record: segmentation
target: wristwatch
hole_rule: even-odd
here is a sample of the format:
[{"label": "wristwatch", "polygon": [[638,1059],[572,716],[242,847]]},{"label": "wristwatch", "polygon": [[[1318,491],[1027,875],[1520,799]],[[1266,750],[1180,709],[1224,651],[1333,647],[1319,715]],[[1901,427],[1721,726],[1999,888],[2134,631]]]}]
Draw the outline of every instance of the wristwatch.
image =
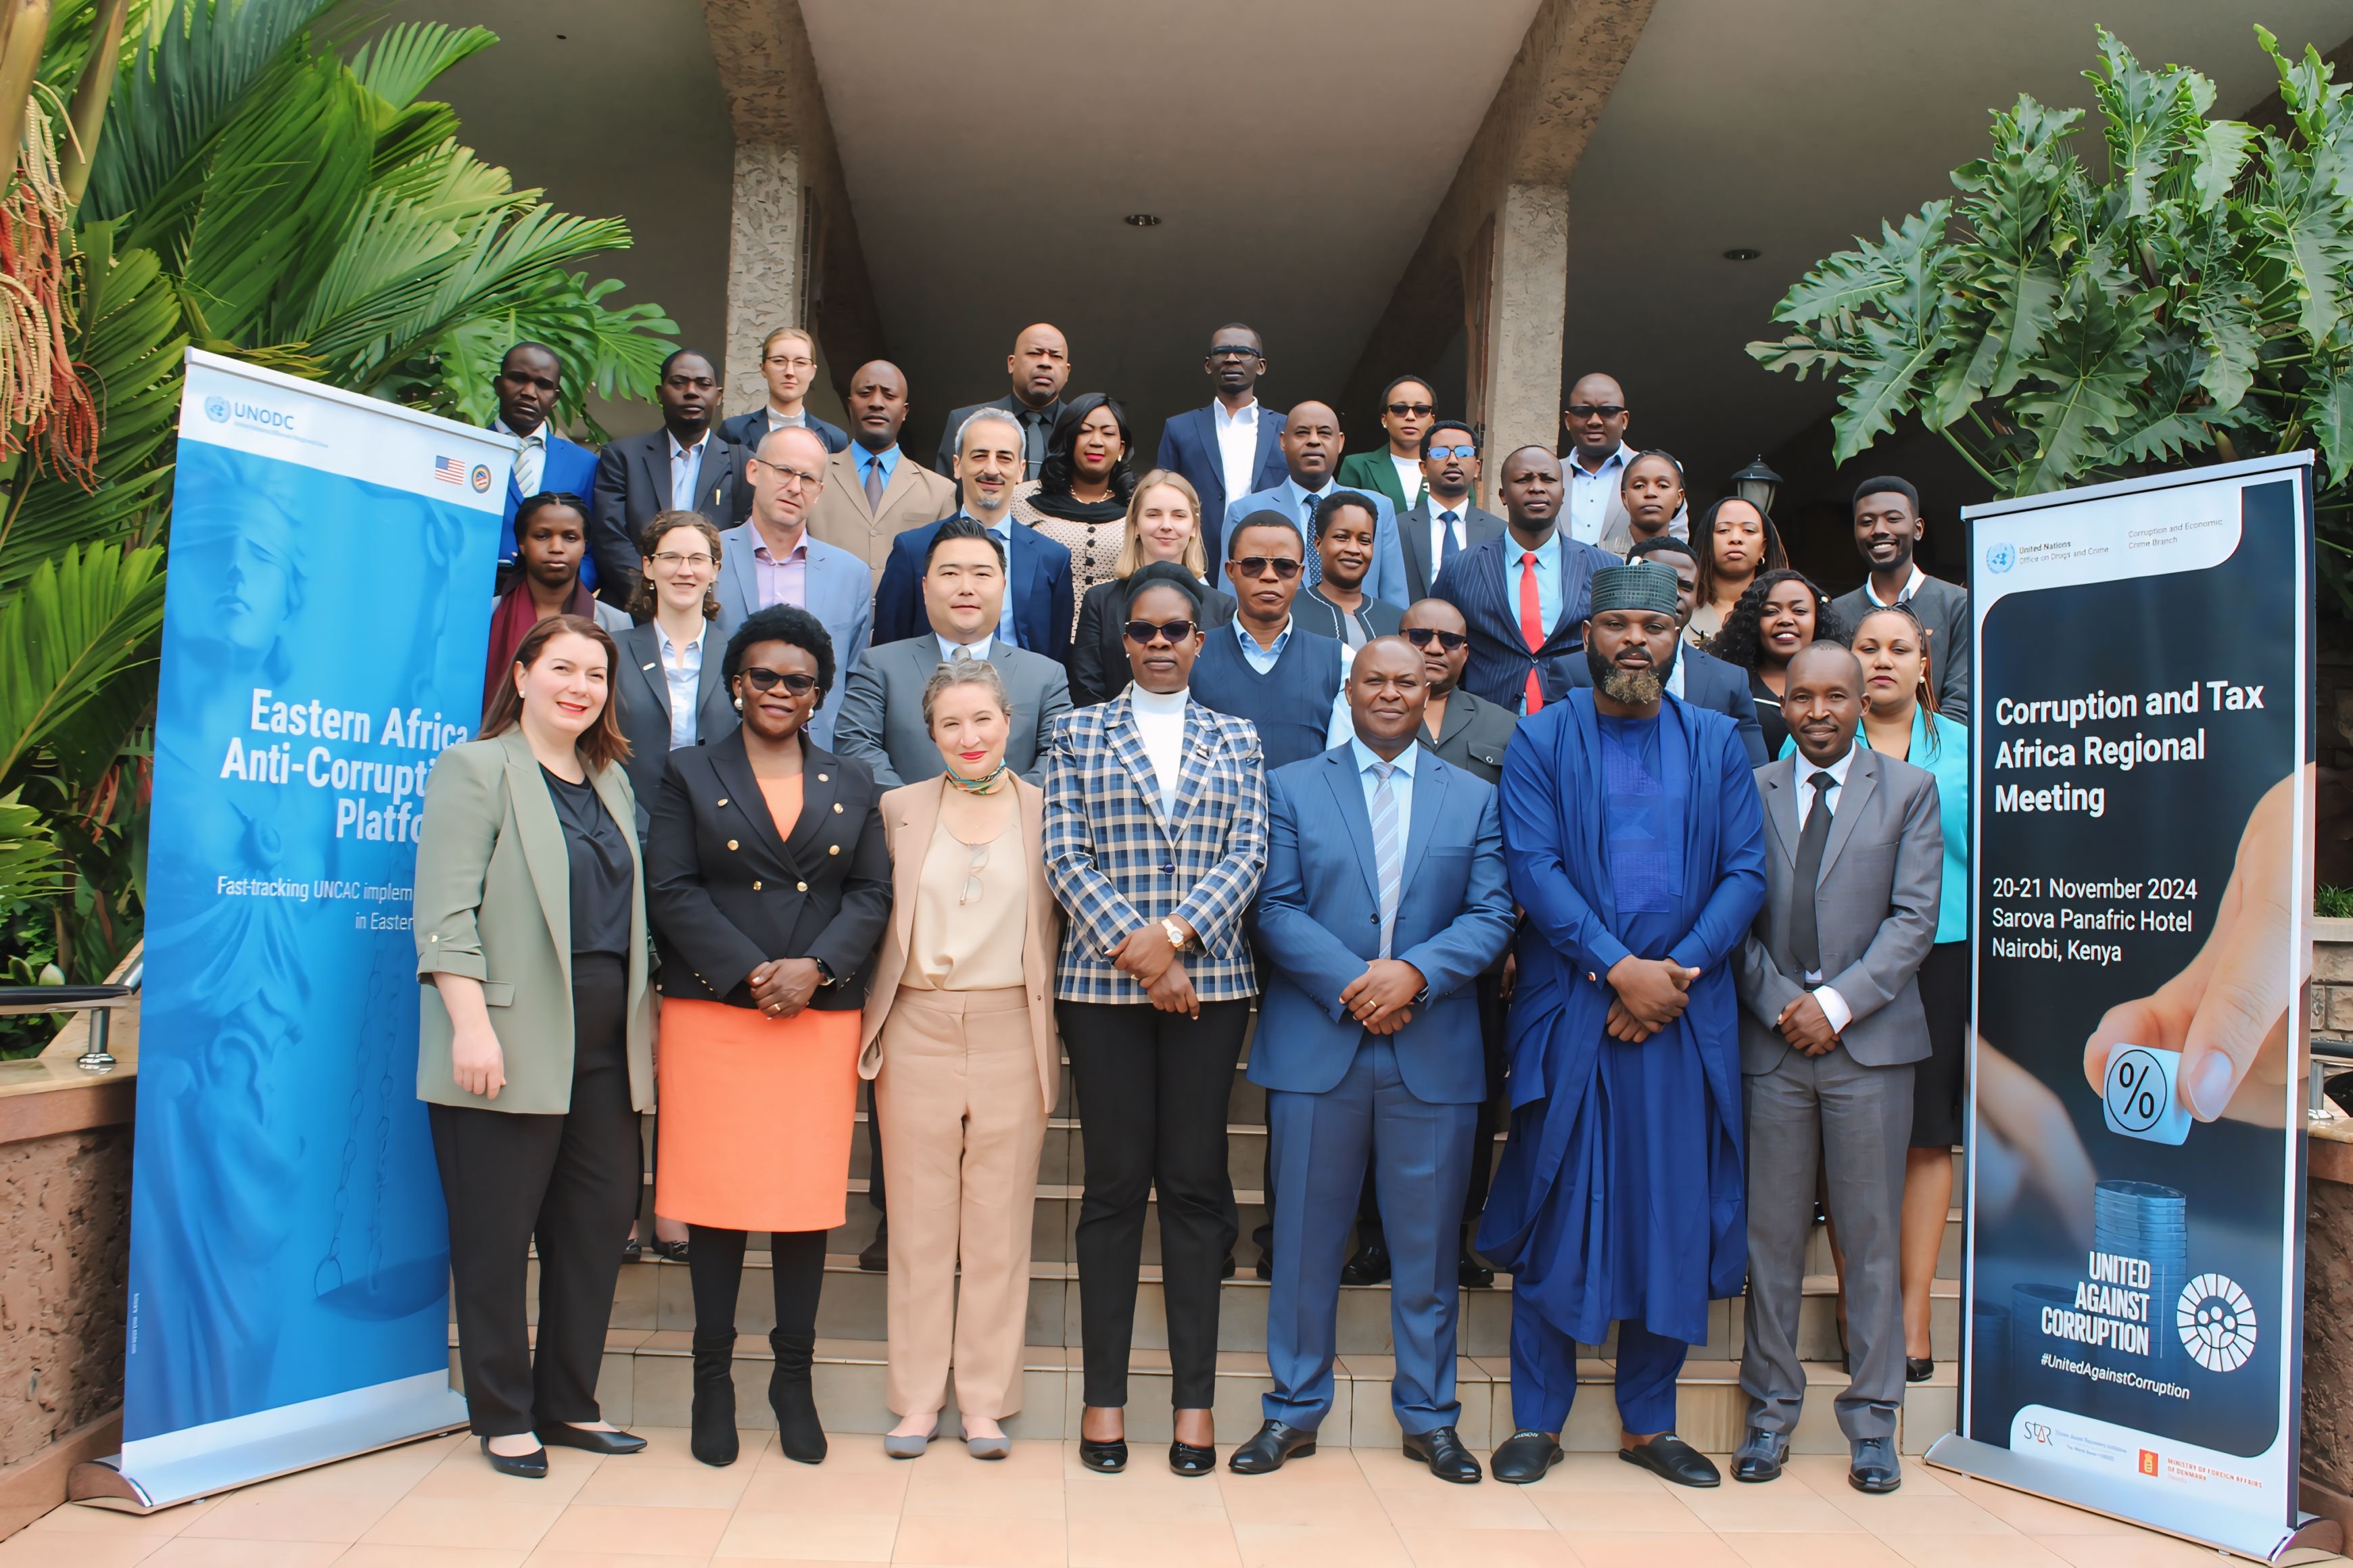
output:
[{"label": "wristwatch", "polygon": [[839,979],[823,959],[812,956],[811,961],[819,972],[821,987],[831,987],[839,984]]},{"label": "wristwatch", "polygon": [[1186,951],[1193,940],[1185,927],[1170,916],[1162,920],[1161,927],[1173,950],[1180,953]]}]

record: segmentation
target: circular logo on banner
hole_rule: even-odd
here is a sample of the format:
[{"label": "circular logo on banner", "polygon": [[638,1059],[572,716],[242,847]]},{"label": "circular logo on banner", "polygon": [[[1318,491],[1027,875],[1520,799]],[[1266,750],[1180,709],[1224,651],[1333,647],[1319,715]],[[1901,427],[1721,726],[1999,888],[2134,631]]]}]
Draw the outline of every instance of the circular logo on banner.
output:
[{"label": "circular logo on banner", "polygon": [[485,465],[477,464],[472,468],[470,478],[472,489],[479,493],[486,493],[491,486],[491,476],[490,468]]},{"label": "circular logo on banner", "polygon": [[230,405],[226,397],[218,395],[206,396],[203,406],[206,417],[215,423],[227,424],[230,417]]},{"label": "circular logo on banner", "polygon": [[2191,1279],[2179,1294],[2176,1311],[2178,1330],[2184,1348],[2203,1369],[2220,1373],[2236,1371],[2251,1358],[2257,1338],[2257,1321],[2252,1301],[2237,1282],[2221,1274],[2207,1273]]},{"label": "circular logo on banner", "polygon": [[1987,552],[1986,563],[1989,571],[1998,574],[2009,572],[2014,565],[2016,559],[2015,546],[2006,541],[1990,546]]}]

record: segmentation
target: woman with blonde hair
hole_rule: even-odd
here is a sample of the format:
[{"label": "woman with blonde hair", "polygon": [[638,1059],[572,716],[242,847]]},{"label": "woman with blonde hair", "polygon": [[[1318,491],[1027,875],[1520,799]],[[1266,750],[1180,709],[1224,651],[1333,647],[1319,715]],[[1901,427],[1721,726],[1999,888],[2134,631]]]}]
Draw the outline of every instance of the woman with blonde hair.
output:
[{"label": "woman with blonde hair", "polygon": [[1154,562],[1176,562],[1202,584],[1200,619],[1207,628],[1230,623],[1237,607],[1231,596],[1210,586],[1198,491],[1181,474],[1170,469],[1153,469],[1137,481],[1129,500],[1123,541],[1111,566],[1111,576],[1085,591],[1067,666],[1074,705],[1084,706],[1108,700],[1124,688],[1129,677],[1129,659],[1124,637],[1126,584],[1138,570]]},{"label": "woman with blonde hair", "polygon": [[1004,754],[1014,714],[998,669],[983,659],[940,665],[923,690],[923,717],[946,771],[883,794],[880,809],[893,867],[893,900],[864,1012],[860,1073],[874,1082],[892,1219],[888,1233],[888,1404],[902,1418],[883,1441],[892,1458],[916,1458],[936,1434],[952,1369],[964,1439],[974,1458],[1002,1459],[1011,1447],[999,1422],[1020,1409],[1034,1190],[1044,1131],[1060,1088],[1060,1053],[1051,1002],[1060,918],[1044,866],[1044,793],[1011,772]]}]

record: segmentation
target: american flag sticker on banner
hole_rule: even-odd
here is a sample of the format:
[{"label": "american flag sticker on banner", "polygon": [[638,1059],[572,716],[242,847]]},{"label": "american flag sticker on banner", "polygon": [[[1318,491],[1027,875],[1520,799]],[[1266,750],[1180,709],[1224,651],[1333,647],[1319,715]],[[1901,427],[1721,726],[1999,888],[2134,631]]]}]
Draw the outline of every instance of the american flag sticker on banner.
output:
[{"label": "american flag sticker on banner", "polygon": [[435,461],[435,479],[454,485],[463,485],[466,478],[466,465],[460,459],[449,457],[437,456]]}]

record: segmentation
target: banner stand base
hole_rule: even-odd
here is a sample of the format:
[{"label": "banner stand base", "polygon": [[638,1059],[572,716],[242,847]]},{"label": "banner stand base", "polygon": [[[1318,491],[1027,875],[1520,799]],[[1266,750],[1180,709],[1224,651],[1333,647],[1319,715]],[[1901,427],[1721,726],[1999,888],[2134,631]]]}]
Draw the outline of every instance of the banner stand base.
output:
[{"label": "banner stand base", "polygon": [[1927,1464],[2012,1489],[2260,1562],[2277,1564],[2293,1550],[2343,1551],[2345,1532],[2336,1521],[2299,1511],[2295,1524],[2256,1528],[2222,1534],[2212,1533],[2214,1516],[2211,1509],[2183,1509],[2179,1521],[2121,1513],[2062,1489],[2069,1472],[2051,1465],[2024,1458],[2009,1449],[1948,1433],[1932,1444],[1923,1458]]},{"label": "banner stand base", "polygon": [[435,1372],[129,1443],[121,1454],[74,1465],[68,1477],[67,1500],[142,1515],[312,1467],[462,1429],[469,1424],[464,1398],[449,1387],[447,1372]]}]

